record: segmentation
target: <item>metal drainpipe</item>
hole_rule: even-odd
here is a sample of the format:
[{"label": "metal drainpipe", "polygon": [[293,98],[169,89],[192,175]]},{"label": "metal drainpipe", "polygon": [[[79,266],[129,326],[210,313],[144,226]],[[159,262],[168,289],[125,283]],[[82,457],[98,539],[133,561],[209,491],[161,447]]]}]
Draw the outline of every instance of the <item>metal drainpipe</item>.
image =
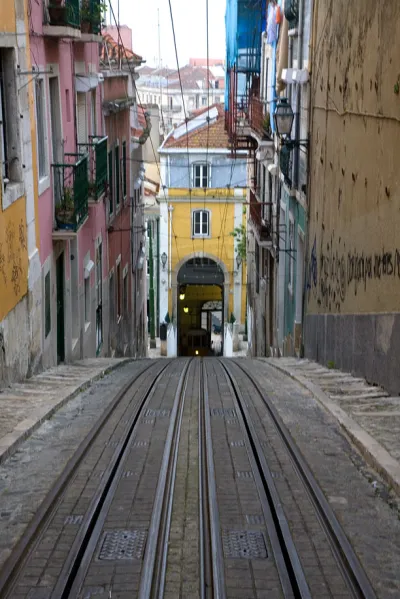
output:
[{"label": "metal drainpipe", "polygon": [[[304,0],[299,0],[299,13],[298,36],[298,61],[297,68],[302,70],[303,62],[303,18]],[[295,139],[300,139],[300,119],[301,97],[301,85],[297,82],[296,97],[296,102],[295,113],[296,117],[295,130]],[[293,180],[293,186],[298,189],[299,178],[300,148],[300,147],[294,149]]]}]

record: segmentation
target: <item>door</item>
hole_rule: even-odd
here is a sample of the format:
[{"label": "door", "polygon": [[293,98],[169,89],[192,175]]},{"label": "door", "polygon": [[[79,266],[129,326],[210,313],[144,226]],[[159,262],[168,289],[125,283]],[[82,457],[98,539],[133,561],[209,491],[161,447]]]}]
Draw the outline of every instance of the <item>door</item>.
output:
[{"label": "door", "polygon": [[64,362],[65,358],[65,341],[64,337],[65,333],[64,324],[64,253],[61,254],[56,261],[56,278],[57,300],[57,363]]}]

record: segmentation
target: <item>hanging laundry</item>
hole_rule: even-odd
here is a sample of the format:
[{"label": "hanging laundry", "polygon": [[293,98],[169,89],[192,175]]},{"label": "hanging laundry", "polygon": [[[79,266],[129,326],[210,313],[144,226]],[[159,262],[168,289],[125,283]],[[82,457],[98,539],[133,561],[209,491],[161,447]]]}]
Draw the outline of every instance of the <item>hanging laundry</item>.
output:
[{"label": "hanging laundry", "polygon": [[270,4],[268,8],[267,29],[267,43],[271,45],[276,42],[278,37],[277,14],[277,9],[278,7],[274,4]]}]

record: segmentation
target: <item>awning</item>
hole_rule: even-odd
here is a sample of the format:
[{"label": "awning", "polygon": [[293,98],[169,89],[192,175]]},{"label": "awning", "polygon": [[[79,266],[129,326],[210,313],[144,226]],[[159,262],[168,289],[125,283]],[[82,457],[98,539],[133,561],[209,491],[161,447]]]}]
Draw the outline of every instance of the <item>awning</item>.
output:
[{"label": "awning", "polygon": [[76,75],[75,81],[76,87],[77,92],[85,93],[90,91],[96,88],[99,84],[99,78],[98,74],[93,74],[91,75]]}]

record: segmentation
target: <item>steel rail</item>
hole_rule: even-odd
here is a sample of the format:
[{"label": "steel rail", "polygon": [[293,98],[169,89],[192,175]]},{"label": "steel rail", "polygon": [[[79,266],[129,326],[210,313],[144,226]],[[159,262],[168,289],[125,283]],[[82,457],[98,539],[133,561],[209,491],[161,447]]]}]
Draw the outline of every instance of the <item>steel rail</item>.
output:
[{"label": "steel rail", "polygon": [[156,377],[146,386],[145,391],[141,399],[135,406],[116,449],[104,474],[96,494],[93,498],[87,511],[81,526],[68,555],[57,583],[49,599],[66,599],[70,597],[74,599],[79,596],[81,590],[105,523],[107,515],[125,466],[125,459],[131,450],[131,445],[137,432],[138,422],[149,403],[156,390],[158,383],[164,375],[166,369],[171,363],[163,368]]},{"label": "steel rail", "polygon": [[[208,483],[207,452],[205,417],[204,392],[204,377],[200,376],[199,381],[198,416],[198,445],[199,477],[199,521],[200,541],[199,545],[200,555],[200,599],[211,599],[213,596],[213,575],[212,556],[211,533],[210,529],[211,523],[209,502]],[[202,370],[203,365],[199,366]]]},{"label": "steel rail", "polygon": [[296,472],[308,494],[317,516],[326,534],[330,546],[350,591],[356,599],[377,599],[377,596],[367,576],[335,514],[297,446],[272,403],[268,400],[256,378],[241,365],[235,362],[236,366],[245,374],[252,383],[266,407],[280,437],[287,449]]},{"label": "steel rail", "polygon": [[[150,597],[162,597],[161,593],[163,589],[167,564],[168,540],[176,471],[176,467],[183,410],[188,377],[188,372],[193,359],[190,359],[186,364],[180,377],[171,414],[170,421],[155,497],[142,570],[142,576],[139,590],[138,599],[150,599]],[[166,495],[168,498],[167,502],[163,501]]]},{"label": "steel rail", "polygon": [[[19,574],[22,570],[35,544],[41,536],[49,520],[54,512],[75,472],[105,426],[113,412],[117,409],[120,403],[133,386],[145,374],[152,368],[156,369],[159,365],[150,364],[129,380],[118,393],[80,444],[68,462],[66,467],[51,487],[23,535],[14,548],[10,556],[5,563],[0,573],[0,597],[7,597]],[[166,369],[167,365],[163,365],[162,370]]]},{"label": "steel rail", "polygon": [[208,390],[208,380],[206,368],[204,359],[202,360],[203,374],[203,397],[204,431],[206,451],[207,484],[209,513],[209,521],[212,553],[211,555],[212,561],[213,599],[225,599],[226,595],[225,587],[222,543],[217,498],[215,471],[213,453],[212,436],[210,416],[210,410]]},{"label": "steel rail", "polygon": [[225,363],[219,360],[222,367],[231,392],[239,423],[244,434],[246,447],[255,482],[259,490],[259,495],[275,561],[283,592],[285,598],[308,599],[312,598],[298,554],[294,544],[289,525],[274,482],[272,474],[264,455],[260,441],[253,425],[246,405],[235,377]]}]

